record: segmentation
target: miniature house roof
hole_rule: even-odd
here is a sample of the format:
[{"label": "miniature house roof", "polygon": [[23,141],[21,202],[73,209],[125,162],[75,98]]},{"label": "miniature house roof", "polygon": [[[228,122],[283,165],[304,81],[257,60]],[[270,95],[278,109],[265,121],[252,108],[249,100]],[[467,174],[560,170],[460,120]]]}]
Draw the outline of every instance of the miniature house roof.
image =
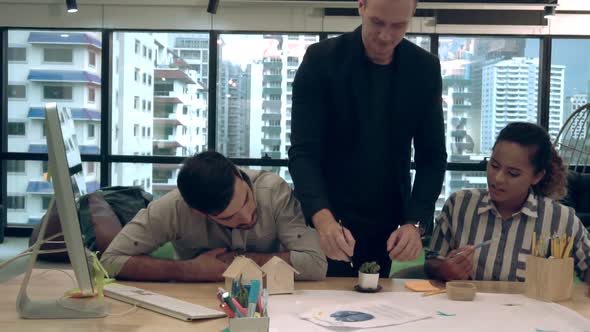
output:
[{"label": "miniature house roof", "polygon": [[277,268],[279,266],[285,266],[287,267],[295,273],[298,274],[300,273],[289,264],[277,256],[272,257],[267,263],[262,266],[262,270],[268,273],[268,270]]},{"label": "miniature house roof", "polygon": [[222,276],[226,278],[236,278],[242,273],[244,268],[249,265],[253,266],[257,269],[264,275],[265,273],[256,262],[244,256],[237,256],[230,265],[224,272]]}]

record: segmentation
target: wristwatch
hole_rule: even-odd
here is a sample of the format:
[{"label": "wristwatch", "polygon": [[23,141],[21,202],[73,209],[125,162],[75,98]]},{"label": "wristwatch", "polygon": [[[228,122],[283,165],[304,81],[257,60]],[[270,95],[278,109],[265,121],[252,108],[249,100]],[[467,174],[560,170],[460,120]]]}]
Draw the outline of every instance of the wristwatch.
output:
[{"label": "wristwatch", "polygon": [[420,222],[408,222],[414,225],[420,236],[421,237],[423,237],[424,236],[426,231],[424,227],[422,226]]}]

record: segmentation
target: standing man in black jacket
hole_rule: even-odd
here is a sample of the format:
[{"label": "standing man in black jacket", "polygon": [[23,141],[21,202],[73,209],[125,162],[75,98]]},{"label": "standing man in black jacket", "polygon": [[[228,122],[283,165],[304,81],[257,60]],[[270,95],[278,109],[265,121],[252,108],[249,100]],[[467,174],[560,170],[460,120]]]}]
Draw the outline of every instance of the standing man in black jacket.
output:
[{"label": "standing man in black jacket", "polygon": [[[363,24],[353,32],[320,42],[309,47],[293,83],[292,147],[289,151],[289,169],[306,218],[312,222],[319,233],[322,247],[329,260],[328,276],[353,276],[355,272],[347,262],[351,256],[355,264],[376,260],[381,266],[382,276],[388,276],[392,259],[405,261],[415,259],[422,248],[420,223],[431,222],[435,202],[440,192],[446,166],[445,138],[442,109],[440,62],[437,58],[403,38],[416,8],[416,0],[359,0],[359,12]],[[413,189],[410,184],[410,162],[412,140],[414,145],[416,172]]]}]

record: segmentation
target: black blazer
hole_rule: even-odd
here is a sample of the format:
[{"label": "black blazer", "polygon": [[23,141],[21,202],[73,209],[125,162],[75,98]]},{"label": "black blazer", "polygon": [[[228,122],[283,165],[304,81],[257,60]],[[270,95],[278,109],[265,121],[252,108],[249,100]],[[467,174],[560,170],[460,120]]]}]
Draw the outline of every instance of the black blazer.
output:
[{"label": "black blazer", "polygon": [[[365,98],[369,96],[367,70],[368,60],[365,56],[360,27],[353,32],[312,45],[308,48],[293,84],[291,147],[289,151],[289,170],[294,182],[295,190],[307,219],[323,208],[334,209],[347,204],[362,179],[360,172],[359,146],[371,142],[360,142],[359,135],[358,115],[366,110],[369,104]],[[400,224],[411,221],[432,222],[434,206],[440,192],[446,166],[445,136],[442,109],[442,83],[439,59],[405,39],[396,47],[392,64],[395,68],[391,93],[393,145],[396,149],[395,168],[391,170],[400,185],[401,204],[392,204],[402,208]],[[416,174],[412,191],[410,182],[410,164],[412,139],[414,141]]]}]

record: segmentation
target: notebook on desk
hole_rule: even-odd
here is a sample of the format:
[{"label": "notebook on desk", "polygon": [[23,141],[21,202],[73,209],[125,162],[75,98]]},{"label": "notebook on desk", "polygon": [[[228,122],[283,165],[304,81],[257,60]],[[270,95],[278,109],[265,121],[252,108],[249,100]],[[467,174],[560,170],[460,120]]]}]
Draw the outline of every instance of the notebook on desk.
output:
[{"label": "notebook on desk", "polygon": [[186,321],[213,318],[224,317],[226,313],[216,310],[163,295],[146,290],[121,284],[113,283],[105,286],[104,291],[105,296],[163,314]]}]

